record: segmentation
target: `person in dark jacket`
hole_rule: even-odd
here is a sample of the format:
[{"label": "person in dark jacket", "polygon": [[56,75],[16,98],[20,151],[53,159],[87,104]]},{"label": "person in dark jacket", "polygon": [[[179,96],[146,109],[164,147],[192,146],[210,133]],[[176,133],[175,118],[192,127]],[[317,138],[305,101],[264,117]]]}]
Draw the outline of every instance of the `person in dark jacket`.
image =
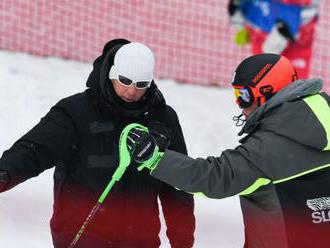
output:
[{"label": "person in dark jacket", "polygon": [[[38,175],[45,170],[55,166],[54,179],[54,210],[51,222],[51,229],[54,247],[59,248],[68,247],[111,178],[118,165],[119,138],[122,130],[128,123],[137,122],[146,126],[158,137],[158,141],[178,152],[187,154],[184,138],[176,112],[166,104],[165,99],[153,80],[154,58],[152,51],[146,45],[122,39],[108,41],[102,53],[94,62],[94,68],[87,81],[87,90],[59,101],[35,127],[21,138],[8,150],[4,152],[0,160],[0,191],[5,191],[30,178]],[[158,202],[159,196],[167,227],[167,235],[172,247],[180,248],[193,247],[195,225],[193,196],[178,190],[152,177],[147,173],[138,173],[135,168],[129,167],[119,182],[116,183],[78,242],[76,247],[116,248],[135,247],[139,248],[160,247],[160,224]]]},{"label": "person in dark jacket", "polygon": [[[220,156],[194,159],[169,149],[159,153],[157,143],[151,134],[141,128],[134,128],[129,131],[127,143],[133,161],[143,161],[142,166],[151,170],[152,176],[187,192],[199,192],[211,198],[223,198],[239,194],[245,227],[245,247],[329,247],[330,239],[330,138],[330,96],[321,91],[322,81],[318,79],[298,80],[295,69],[286,57],[275,54],[258,54],[250,57],[241,62],[235,72],[232,84],[238,105],[243,109],[243,114],[235,118],[239,123],[246,122],[239,135],[245,134],[236,148],[223,151]],[[246,120],[242,119],[244,114]]]}]

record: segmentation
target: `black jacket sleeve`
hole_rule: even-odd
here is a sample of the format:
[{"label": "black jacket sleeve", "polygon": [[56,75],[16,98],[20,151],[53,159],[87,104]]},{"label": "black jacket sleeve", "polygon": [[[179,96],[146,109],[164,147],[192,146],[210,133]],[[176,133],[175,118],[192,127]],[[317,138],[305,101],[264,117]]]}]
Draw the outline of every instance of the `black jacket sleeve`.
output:
[{"label": "black jacket sleeve", "polygon": [[67,115],[63,109],[55,106],[50,111],[36,126],[16,142],[9,150],[5,151],[0,159],[0,171],[4,171],[7,172],[9,179],[5,186],[0,191],[5,191],[30,178],[38,175],[45,170],[52,167],[58,163],[65,161],[70,155],[71,146],[74,144],[74,126],[69,115]]},{"label": "black jacket sleeve", "polygon": [[[194,242],[195,219],[194,214],[194,204],[193,195],[178,190],[167,184],[163,183],[161,188],[160,199],[167,228],[166,232],[172,247],[184,248],[185,247],[192,247]],[[187,150],[182,131],[178,118],[174,110],[170,109],[170,117],[167,119],[171,121],[168,124],[171,128],[172,133],[171,138],[171,144],[169,148],[182,153],[187,154]]]}]

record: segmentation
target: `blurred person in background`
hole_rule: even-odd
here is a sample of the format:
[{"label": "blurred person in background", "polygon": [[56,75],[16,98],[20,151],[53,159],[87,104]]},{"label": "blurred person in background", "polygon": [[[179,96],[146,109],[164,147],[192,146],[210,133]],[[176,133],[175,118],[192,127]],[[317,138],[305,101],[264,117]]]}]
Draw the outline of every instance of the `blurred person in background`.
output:
[{"label": "blurred person in background", "polygon": [[[45,170],[55,166],[54,179],[54,210],[51,222],[51,229],[54,247],[59,248],[68,247],[88,215],[96,201],[107,185],[118,165],[118,144],[121,131],[128,123],[135,122],[148,126],[161,142],[166,143],[171,149],[187,155],[185,142],[179,121],[175,111],[167,105],[163,96],[153,80],[155,58],[151,50],[146,45],[122,39],[108,41],[102,53],[94,62],[94,67],[88,78],[86,91],[61,100],[41,120],[36,126],[21,138],[8,150],[4,152],[0,160],[0,191],[6,191],[30,178],[37,176]],[[77,247],[116,248],[134,247],[141,248],[152,248],[160,246],[160,225],[158,202],[159,197],[167,227],[166,233],[173,248],[189,248],[193,246],[195,225],[193,196],[178,190],[150,176],[148,172],[139,173],[131,166],[116,184],[83,234],[78,242]]]},{"label": "blurred person in background", "polygon": [[223,151],[220,155],[194,159],[166,148],[163,144],[159,144],[149,132],[141,127],[126,130],[128,134],[127,144],[132,161],[140,161],[139,167],[150,171],[152,176],[187,192],[201,193],[210,198],[224,198],[239,194],[245,227],[245,247],[269,248],[302,247],[329,247],[330,237],[330,116],[330,96],[321,92],[322,80],[298,80],[295,69],[289,60],[283,56],[275,54],[261,54],[251,56],[240,63],[236,70],[231,84],[235,92],[236,102],[242,110],[246,120],[241,120],[242,116],[235,118],[246,123],[238,135],[245,135],[236,148]]},{"label": "blurred person in background", "polygon": [[230,0],[228,6],[228,12],[232,23],[237,32],[235,38],[236,43],[242,45],[250,43],[252,54],[267,53],[272,53],[281,54],[287,57],[294,65],[300,78],[308,78],[310,70],[310,65],[312,54],[312,48],[315,30],[318,19],[318,7],[321,0]]}]

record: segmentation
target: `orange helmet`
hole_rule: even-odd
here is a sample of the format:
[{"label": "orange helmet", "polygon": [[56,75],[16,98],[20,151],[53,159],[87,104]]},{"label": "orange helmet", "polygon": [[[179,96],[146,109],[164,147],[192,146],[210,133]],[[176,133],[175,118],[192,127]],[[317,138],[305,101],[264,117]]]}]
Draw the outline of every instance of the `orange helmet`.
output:
[{"label": "orange helmet", "polygon": [[246,108],[255,103],[262,105],[277,92],[297,79],[297,74],[295,69],[291,62],[284,56],[276,54],[259,54],[247,58],[240,63],[237,68],[234,75],[233,82],[231,83],[235,94],[237,104],[242,108]]}]

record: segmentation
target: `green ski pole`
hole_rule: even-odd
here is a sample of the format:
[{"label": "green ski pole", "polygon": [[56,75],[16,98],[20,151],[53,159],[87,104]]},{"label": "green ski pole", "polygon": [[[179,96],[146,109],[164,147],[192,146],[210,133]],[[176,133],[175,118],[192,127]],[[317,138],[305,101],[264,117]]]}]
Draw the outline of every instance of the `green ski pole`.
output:
[{"label": "green ski pole", "polygon": [[90,223],[100,207],[115,183],[115,182],[120,180],[122,176],[125,172],[131,161],[129,153],[126,142],[128,134],[132,128],[137,128],[148,131],[148,129],[140,124],[132,123],[125,127],[121,134],[119,141],[119,165],[112,177],[110,181],[96,203],[78,232],[75,237],[72,241],[68,248],[73,248],[77,243],[84,232],[89,223]]}]

